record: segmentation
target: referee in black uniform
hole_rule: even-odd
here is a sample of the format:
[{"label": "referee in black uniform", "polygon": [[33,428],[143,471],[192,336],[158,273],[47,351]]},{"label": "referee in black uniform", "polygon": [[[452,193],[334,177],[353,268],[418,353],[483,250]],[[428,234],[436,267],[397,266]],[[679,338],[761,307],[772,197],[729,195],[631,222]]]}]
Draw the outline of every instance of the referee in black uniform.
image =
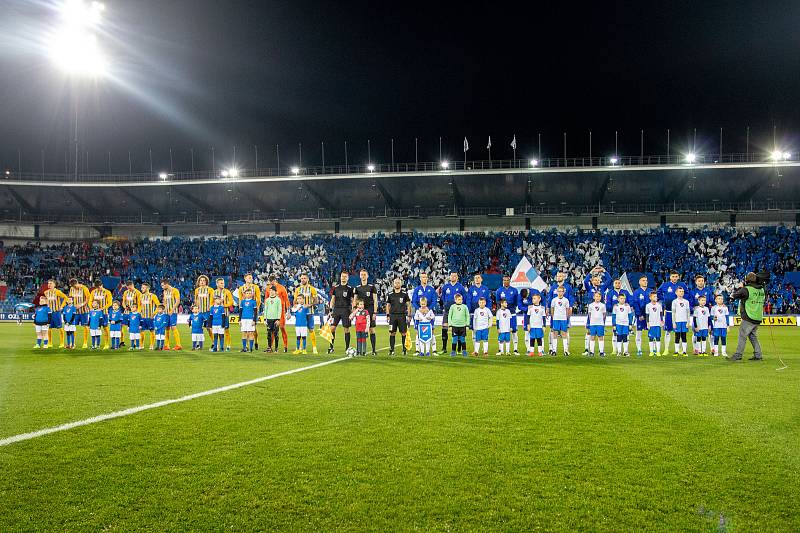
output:
[{"label": "referee in black uniform", "polygon": [[389,322],[389,326],[390,356],[394,355],[395,340],[396,332],[400,331],[402,338],[403,355],[407,355],[405,344],[411,310],[410,298],[407,292],[402,289],[402,282],[400,278],[395,278],[393,282],[393,288],[387,296],[386,301],[386,310]]},{"label": "referee in black uniform", "polygon": [[349,349],[350,345],[350,315],[352,311],[352,302],[354,294],[354,289],[348,285],[349,275],[346,271],[340,274],[340,284],[335,286],[330,304],[332,310],[331,314],[332,318],[332,338],[330,346],[328,350],[328,354],[332,354],[334,350],[334,346],[336,335],[336,329],[340,321],[345,333],[345,350]]},{"label": "referee in black uniform", "polygon": [[377,291],[375,286],[368,283],[369,276],[366,269],[362,269],[359,273],[360,281],[360,285],[355,288],[355,294],[358,299],[364,302],[364,307],[370,315],[370,324],[369,333],[372,350],[372,356],[377,355],[376,350],[376,341],[375,326],[376,314],[378,303]]}]

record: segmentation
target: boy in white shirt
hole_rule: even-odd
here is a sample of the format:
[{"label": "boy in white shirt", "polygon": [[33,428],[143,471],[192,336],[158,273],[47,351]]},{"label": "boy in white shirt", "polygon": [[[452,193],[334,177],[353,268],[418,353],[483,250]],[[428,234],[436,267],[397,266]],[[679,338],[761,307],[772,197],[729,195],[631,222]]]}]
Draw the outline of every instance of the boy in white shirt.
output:
[{"label": "boy in white shirt", "polygon": [[497,355],[510,355],[511,343],[511,327],[512,313],[508,308],[508,304],[505,299],[501,299],[499,303],[500,308],[497,312],[496,316],[498,332],[498,350]]},{"label": "boy in white shirt", "polygon": [[673,300],[671,308],[675,334],[675,351],[674,356],[682,355],[687,358],[687,337],[688,327],[691,311],[691,307],[688,301],[684,297],[684,289],[678,286],[675,290],[676,298]]},{"label": "boy in white shirt", "polygon": [[538,346],[538,356],[542,357],[544,353],[543,338],[544,340],[544,329],[546,317],[546,308],[541,305],[541,295],[538,293],[533,293],[530,304],[527,311],[528,317],[528,325],[529,351],[528,356],[534,356],[534,352]]},{"label": "boy in white shirt", "polygon": [[552,319],[551,324],[551,330],[553,333],[552,344],[550,348],[550,355],[555,357],[557,350],[558,337],[562,339],[564,357],[569,356],[569,322],[572,311],[569,299],[564,297],[565,289],[562,285],[557,288],[557,297],[551,300],[550,311]]},{"label": "boy in white shirt", "polygon": [[473,355],[477,356],[482,343],[483,345],[483,355],[487,357],[489,346],[489,329],[492,324],[492,320],[493,316],[491,311],[486,306],[486,298],[480,297],[478,306],[473,314],[474,348]]},{"label": "boy in white shirt", "polygon": [[618,296],[618,302],[614,306],[612,311],[614,315],[615,329],[615,350],[618,356],[624,355],[625,357],[629,357],[629,341],[628,337],[630,333],[630,327],[634,320],[634,315],[632,307],[626,301],[626,294],[621,292]]},{"label": "boy in white shirt", "polygon": [[663,308],[660,302],[658,302],[658,294],[656,290],[650,291],[650,300],[645,309],[648,331],[648,335],[650,350],[649,356],[661,356],[660,346],[661,340],[662,330],[664,326],[664,317]]},{"label": "boy in white shirt", "polygon": [[711,351],[714,357],[719,356],[718,348],[718,344],[721,345],[721,349],[723,357],[727,357],[727,331],[729,326],[728,319],[730,312],[728,308],[724,303],[724,299],[722,295],[717,295],[715,298],[715,304],[711,309],[712,326]]},{"label": "boy in white shirt", "polygon": [[706,304],[706,296],[698,296],[697,303],[693,311],[693,322],[694,344],[695,352],[700,356],[707,356],[706,347],[706,343],[709,331],[710,311]]},{"label": "boy in white shirt", "polygon": [[588,308],[587,325],[588,333],[590,337],[589,344],[589,349],[588,356],[593,357],[595,353],[595,342],[598,341],[600,357],[605,357],[604,348],[604,329],[606,318],[607,309],[605,304],[602,300],[602,295],[599,291],[594,293],[593,298],[593,302],[589,304]]}]

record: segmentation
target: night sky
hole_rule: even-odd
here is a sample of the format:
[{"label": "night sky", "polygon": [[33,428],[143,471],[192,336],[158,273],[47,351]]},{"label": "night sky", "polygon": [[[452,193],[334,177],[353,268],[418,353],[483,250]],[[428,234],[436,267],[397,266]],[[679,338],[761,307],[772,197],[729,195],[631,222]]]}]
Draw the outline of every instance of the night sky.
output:
[{"label": "night sky", "polygon": [[682,150],[693,127],[698,129],[698,151],[718,152],[719,128],[724,127],[724,152],[744,152],[745,127],[751,126],[752,149],[772,149],[773,123],[784,149],[800,149],[791,134],[800,130],[800,3],[784,1],[656,2],[461,2],[231,1],[170,0],[106,1],[104,45],[111,59],[112,79],[80,82],[76,91],[39,48],[42,34],[59,20],[49,2],[3,1],[4,34],[0,38],[0,140],[0,159],[4,168],[17,168],[17,150],[21,149],[23,170],[40,172],[42,148],[47,172],[63,171],[70,138],[73,95],[78,94],[82,151],[89,150],[89,171],[104,172],[110,150],[114,172],[128,172],[128,150],[132,150],[134,171],[149,168],[148,149],[152,148],[156,168],[167,168],[172,147],[175,170],[189,168],[189,147],[196,149],[195,167],[210,167],[210,147],[214,145],[218,165],[230,160],[236,144],[241,166],[253,166],[254,145],[258,145],[260,166],[275,166],[274,145],[279,142],[283,166],[298,162],[298,143],[303,142],[303,164],[320,164],[320,141],[325,141],[328,164],[343,163],[343,141],[349,141],[350,163],[366,163],[367,139],[371,140],[373,162],[389,162],[390,139],[394,137],[396,161],[414,161],[414,137],[419,138],[420,160],[437,160],[439,135],[443,137],[445,156],[460,159],[464,135],[470,139],[469,159],[485,159],[487,136],[492,136],[494,158],[511,158],[511,135],[517,134],[519,158],[535,155],[537,134],[542,133],[543,157],[563,155],[563,131],[568,133],[568,156],[588,155],[588,131],[593,130],[593,155],[610,155],[614,149],[614,130],[620,131],[620,154],[639,155],[640,130],[645,129],[645,154],[665,153],[666,129],[670,127],[673,153]]}]

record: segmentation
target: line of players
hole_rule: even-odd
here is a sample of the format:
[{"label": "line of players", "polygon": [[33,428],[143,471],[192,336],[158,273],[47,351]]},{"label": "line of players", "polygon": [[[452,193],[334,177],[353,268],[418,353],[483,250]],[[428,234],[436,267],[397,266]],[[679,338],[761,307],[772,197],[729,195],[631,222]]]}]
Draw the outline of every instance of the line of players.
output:
[{"label": "line of players", "polygon": [[[728,312],[718,295],[710,305],[713,295],[700,274],[695,279],[695,287],[690,292],[676,271],[656,292],[648,290],[646,276],[639,279],[639,288],[631,295],[621,288],[621,280],[612,280],[602,267],[596,267],[585,277],[584,286],[591,298],[584,349],[586,355],[594,354],[594,344],[604,338],[605,314],[611,314],[613,329],[612,353],[627,354],[628,336],[634,331],[638,356],[642,353],[642,336],[646,331],[651,353],[659,353],[662,330],[665,338],[663,354],[667,354],[671,333],[675,333],[676,353],[686,353],[688,324],[695,333],[694,353],[706,354],[706,341],[711,337],[712,353],[716,354],[716,345],[721,344],[724,355]],[[72,278],[68,296],[57,289],[54,280],[49,280],[44,296],[49,313],[48,324],[37,324],[37,332],[49,330],[36,344],[51,345],[49,328],[60,330],[62,347],[75,348],[75,326],[84,326],[84,349],[91,335],[93,342],[103,333],[106,348],[116,347],[111,338],[121,339],[123,326],[130,331],[130,316],[134,315],[134,329],[148,335],[151,349],[161,340],[163,349],[181,349],[180,333],[177,328],[177,311],[181,296],[168,280],[161,280],[162,302],[144,282],[139,292],[129,281],[118,308],[113,305],[111,293],[96,279],[92,291]],[[390,354],[394,354],[396,333],[400,332],[406,354],[408,326],[413,323],[417,330],[418,352],[425,353],[435,349],[432,315],[440,297],[443,305],[442,353],[446,353],[449,333],[453,333],[452,351],[465,352],[465,328],[473,331],[474,353],[478,352],[478,343],[484,343],[484,353],[488,348],[488,332],[493,317],[487,307],[492,295],[478,274],[468,288],[460,284],[457,273],[451,272],[449,282],[437,290],[428,284],[428,276],[424,272],[409,298],[399,279],[394,280],[392,289],[386,296],[386,311],[390,328]],[[544,330],[549,327],[549,353],[554,354],[560,338],[565,352],[569,354],[569,323],[575,301],[574,292],[563,273],[558,273],[555,281],[546,292],[510,287],[510,276],[503,276],[503,284],[494,294],[498,307],[498,324],[501,341],[501,351],[518,353],[517,318],[522,319],[527,353],[543,350]],[[291,309],[286,289],[273,276],[269,279],[263,304],[268,333],[267,351],[278,350],[278,333],[282,336],[284,353],[289,345],[285,325],[290,309],[295,313],[297,334],[296,354],[305,350],[306,337],[311,339],[313,353],[317,353],[313,309],[320,301],[317,290],[311,286],[307,275],[302,275],[294,292],[295,308]],[[233,311],[233,296],[222,278],[215,279],[215,289],[210,289],[208,276],[199,276],[190,323],[195,348],[205,328],[214,341],[213,349],[230,350],[230,315]],[[368,273],[362,269],[358,287],[349,287],[349,274],[343,272],[330,300],[332,337],[328,352],[332,353],[338,325],[343,325],[346,348],[350,345],[349,327],[357,301],[361,301],[368,316],[368,332],[373,355],[376,351],[374,326],[378,302],[377,289],[368,282]],[[261,291],[250,273],[239,290],[243,300],[254,300],[238,309],[244,338],[254,341],[252,346],[242,345],[244,350],[258,349],[258,332],[255,326],[262,306]],[[460,307],[452,317],[450,312],[459,297],[467,312],[466,321]],[[41,311],[35,321],[42,322],[45,312]],[[216,310],[217,319],[212,318],[212,307],[223,308]],[[710,331],[707,324],[710,317],[714,327]]]}]

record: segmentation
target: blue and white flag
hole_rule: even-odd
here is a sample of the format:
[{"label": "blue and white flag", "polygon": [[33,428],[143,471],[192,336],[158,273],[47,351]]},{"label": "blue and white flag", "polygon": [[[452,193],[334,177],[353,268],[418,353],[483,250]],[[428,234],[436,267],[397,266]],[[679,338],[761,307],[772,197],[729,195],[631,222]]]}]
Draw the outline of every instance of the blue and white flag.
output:
[{"label": "blue and white flag", "polygon": [[523,257],[515,269],[511,277],[511,281],[510,285],[518,289],[525,288],[538,290],[540,292],[544,292],[548,287],[540,275],[532,265],[527,257]]}]

